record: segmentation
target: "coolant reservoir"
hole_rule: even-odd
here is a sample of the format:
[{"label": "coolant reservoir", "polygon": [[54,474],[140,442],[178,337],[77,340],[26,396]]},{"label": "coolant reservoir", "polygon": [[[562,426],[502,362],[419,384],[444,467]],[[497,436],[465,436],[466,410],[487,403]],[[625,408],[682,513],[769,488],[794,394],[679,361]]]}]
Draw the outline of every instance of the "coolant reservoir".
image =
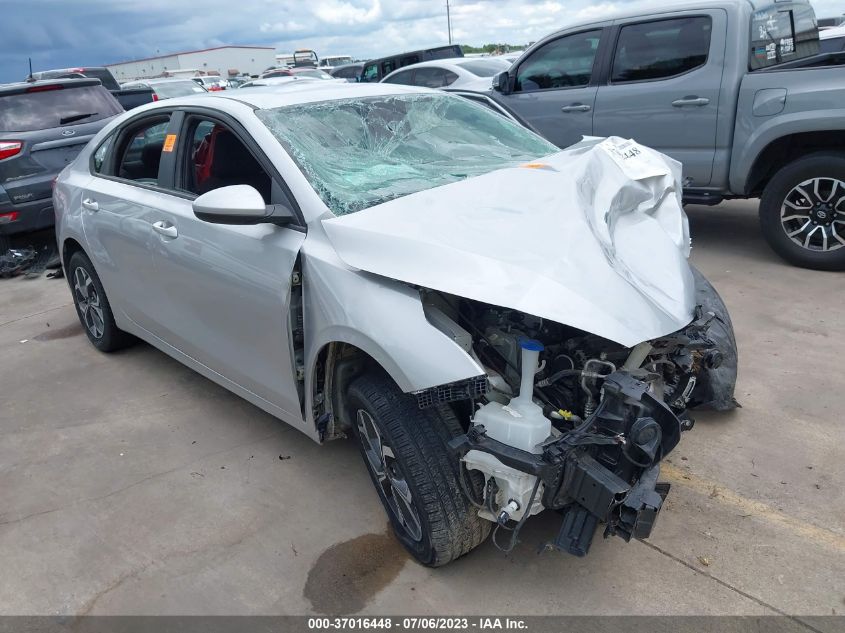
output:
[{"label": "coolant reservoir", "polygon": [[491,402],[478,409],[473,419],[473,425],[483,425],[489,437],[496,440],[522,450],[538,454],[543,452],[538,446],[548,438],[551,432],[551,422],[542,414],[542,408],[533,402],[534,377],[538,366],[539,353],[544,348],[540,342],[524,338],[520,343],[522,350],[522,377],[519,396],[512,398],[506,406],[496,402]]}]

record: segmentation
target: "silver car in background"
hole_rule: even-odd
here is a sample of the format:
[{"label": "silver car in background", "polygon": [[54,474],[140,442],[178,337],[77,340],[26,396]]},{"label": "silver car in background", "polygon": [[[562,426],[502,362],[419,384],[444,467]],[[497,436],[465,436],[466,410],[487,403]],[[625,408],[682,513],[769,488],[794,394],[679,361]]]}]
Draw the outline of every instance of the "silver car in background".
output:
[{"label": "silver car in background", "polygon": [[271,87],[171,99],[131,111],[107,126],[57,179],[54,196],[62,260],[77,311],[92,345],[105,353],[142,339],[319,442],[353,435],[399,540],[420,563],[441,566],[477,547],[495,529],[494,544],[509,552],[527,518],[545,509],[561,510],[565,520],[552,546],[577,555],[586,555],[598,523],[624,539],[648,537],[669,486],[658,483],[659,463],[693,424],[686,410],[696,404],[730,408],[737,359],[728,314],[714,290],[687,262],[689,235],[680,202],[679,165],[626,139],[588,140],[563,152],[528,130],[475,103],[443,92],[394,85],[305,82],[278,90]]}]

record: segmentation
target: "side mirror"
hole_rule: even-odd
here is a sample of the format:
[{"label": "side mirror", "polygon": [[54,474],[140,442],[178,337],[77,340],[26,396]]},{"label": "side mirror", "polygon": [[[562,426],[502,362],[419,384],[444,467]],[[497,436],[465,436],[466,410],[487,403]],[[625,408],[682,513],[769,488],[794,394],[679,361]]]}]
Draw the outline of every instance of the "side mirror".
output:
[{"label": "side mirror", "polygon": [[493,76],[492,81],[492,88],[497,91],[506,94],[510,94],[510,80],[509,71],[503,71]]},{"label": "side mirror", "polygon": [[292,222],[293,216],[290,210],[282,205],[266,205],[260,193],[253,187],[249,185],[232,185],[213,190],[201,195],[194,200],[192,204],[193,211],[198,219],[211,223],[237,225],[250,225],[262,223],[271,223],[282,225]]}]

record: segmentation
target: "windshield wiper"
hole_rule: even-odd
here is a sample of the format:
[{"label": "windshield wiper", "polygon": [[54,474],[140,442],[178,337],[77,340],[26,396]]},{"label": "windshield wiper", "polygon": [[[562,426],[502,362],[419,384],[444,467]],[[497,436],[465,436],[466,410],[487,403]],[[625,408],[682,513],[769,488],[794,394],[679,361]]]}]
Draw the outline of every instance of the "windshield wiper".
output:
[{"label": "windshield wiper", "polygon": [[94,112],[90,113],[81,113],[68,116],[60,119],[59,124],[62,125],[74,122],[94,116],[98,114],[98,112]]}]

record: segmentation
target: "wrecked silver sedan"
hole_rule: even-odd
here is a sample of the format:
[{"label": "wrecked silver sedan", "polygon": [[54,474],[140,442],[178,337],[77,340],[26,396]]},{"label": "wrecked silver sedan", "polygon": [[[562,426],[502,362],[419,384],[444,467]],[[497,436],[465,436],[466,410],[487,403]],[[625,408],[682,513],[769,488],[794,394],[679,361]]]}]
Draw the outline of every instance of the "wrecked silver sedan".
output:
[{"label": "wrecked silver sedan", "polygon": [[576,555],[585,555],[598,528],[625,539],[649,537],[669,486],[658,482],[659,464],[693,423],[686,410],[695,405],[731,408],[737,355],[727,312],[715,291],[687,262],[691,240],[680,202],[679,165],[628,139],[588,139],[564,152],[519,125],[457,96],[394,85],[306,85],[173,99],[133,110],[107,126],[57,179],[54,196],[62,261],[80,319],[93,346],[106,353],[142,339],[320,442],[353,435],[398,538],[419,562],[440,566],[474,549],[492,532],[497,547],[510,551],[528,517],[548,509],[561,513],[561,529],[547,544]]}]

